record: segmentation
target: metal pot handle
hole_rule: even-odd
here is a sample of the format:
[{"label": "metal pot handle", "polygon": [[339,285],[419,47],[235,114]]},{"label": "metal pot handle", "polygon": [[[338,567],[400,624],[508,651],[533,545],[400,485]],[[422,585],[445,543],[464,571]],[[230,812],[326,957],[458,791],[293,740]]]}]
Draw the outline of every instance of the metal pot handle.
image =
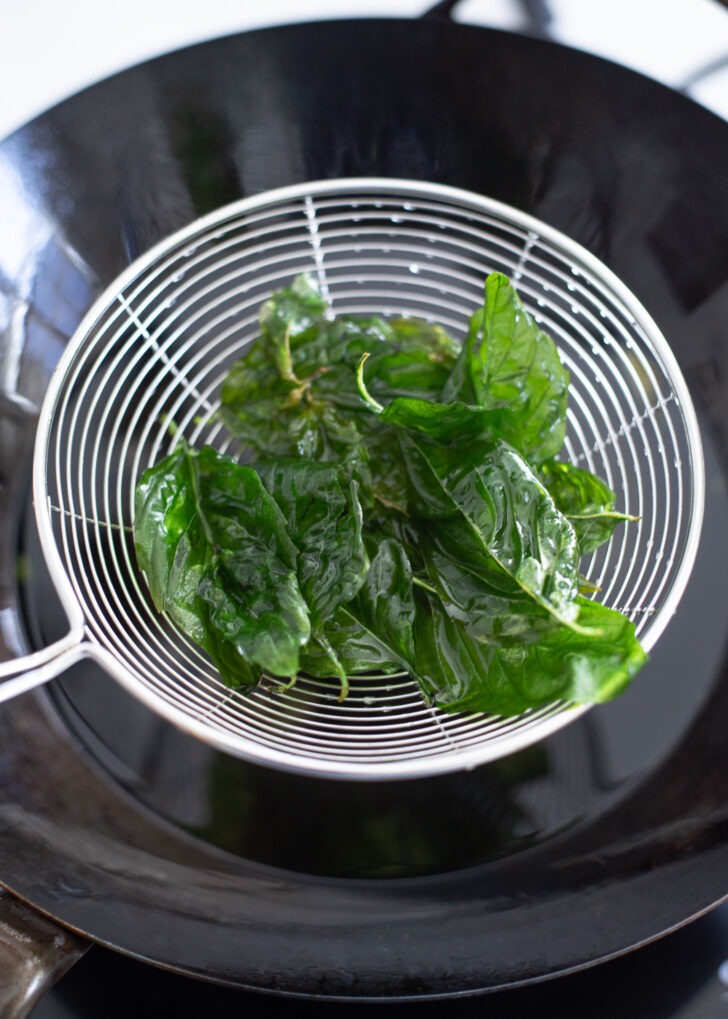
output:
[{"label": "metal pot handle", "polygon": [[[537,37],[550,38],[551,33],[549,27],[553,17],[548,0],[516,0],[516,7],[520,7],[523,21],[520,31]],[[460,5],[461,0],[438,0],[420,16],[427,20],[434,20],[451,21],[456,8]],[[728,0],[721,0],[721,2],[728,4]]]},{"label": "metal pot handle", "polygon": [[37,913],[13,896],[0,889],[0,1015],[5,1019],[25,1019],[46,991],[80,959],[90,946],[89,942]]}]

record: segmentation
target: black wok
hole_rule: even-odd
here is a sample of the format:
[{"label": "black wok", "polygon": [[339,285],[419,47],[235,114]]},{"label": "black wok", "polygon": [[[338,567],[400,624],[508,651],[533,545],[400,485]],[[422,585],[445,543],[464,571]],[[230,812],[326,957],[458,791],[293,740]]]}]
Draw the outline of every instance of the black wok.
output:
[{"label": "black wok", "polygon": [[2,402],[2,646],[6,658],[53,638],[60,617],[36,547],[26,467],[34,437],[34,412],[61,349],[92,298],[144,249],[196,217],[242,196],[302,180],[367,175],[407,177],[465,187],[530,212],[589,248],[622,278],[656,319],[679,359],[699,415],[708,467],[707,517],[693,579],[647,670],[629,693],[529,751],[462,775],[375,786],[346,784],[268,772],[218,755],[151,718],[91,665],[81,665],[51,688],[7,705],[0,714],[0,880],[20,898],[84,936],[151,963],[231,986],[346,1000],[396,1000],[467,994],[531,982],[608,959],[688,921],[722,901],[728,892],[727,623],[728,380],[728,126],[681,96],[612,64],[543,41],[446,23],[386,20],[302,25],[250,33],[193,47],[125,72],[59,105],[0,144],[4,184],[22,227],[0,240],[1,290],[7,310],[6,358],[19,364]]}]

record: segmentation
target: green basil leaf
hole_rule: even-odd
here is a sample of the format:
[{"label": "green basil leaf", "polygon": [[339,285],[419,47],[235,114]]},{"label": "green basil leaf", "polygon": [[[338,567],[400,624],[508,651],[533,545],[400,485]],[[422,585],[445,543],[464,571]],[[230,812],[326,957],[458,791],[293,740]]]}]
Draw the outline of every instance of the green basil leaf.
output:
[{"label": "green basil leaf", "polygon": [[410,661],[413,653],[412,626],[415,612],[412,571],[410,561],[402,544],[393,538],[376,539],[376,552],[372,555],[370,568],[364,583],[356,597],[343,608],[345,615],[356,621],[364,631],[375,637],[392,660]]},{"label": "green basil leaf", "polygon": [[227,683],[255,683],[263,671],[292,680],[300,670],[321,677],[338,676],[345,696],[349,673],[409,670],[428,697],[443,708],[512,714],[559,699],[595,702],[620,690],[645,659],[631,625],[622,616],[580,596],[579,557],[605,541],[625,515],[616,513],[613,494],[600,478],[554,459],[564,439],[568,378],[552,341],[536,325],[505,276],[495,273],[486,280],[484,306],[473,315],[466,342],[459,348],[441,327],[412,318],[333,316],[311,278],[299,277],[261,308],[259,337],[232,368],[222,386],[220,415],[231,433],[246,444],[256,467],[244,467],[207,449],[196,452],[183,447],[143,476],[137,490],[135,541],[155,603],[208,652]]},{"label": "green basil leaf", "polygon": [[499,412],[457,402],[447,404],[406,397],[397,397],[381,411],[379,419],[384,423],[414,431],[442,444],[459,443],[478,438],[498,437],[501,416]]},{"label": "green basil leaf", "polygon": [[576,532],[580,550],[584,554],[590,553],[610,539],[617,525],[626,521],[636,521],[635,517],[615,511],[615,494],[604,481],[592,473],[566,462],[550,461],[540,467],[538,475],[554,500],[557,507],[570,521]]},{"label": "green basil leaf", "polygon": [[371,357],[367,364],[368,383],[374,396],[383,402],[388,402],[397,397],[405,397],[426,400],[439,399],[459,352],[459,345],[441,328],[422,320],[397,318],[389,321],[389,341],[379,347],[367,347]]},{"label": "green basil leaf", "polygon": [[286,521],[288,534],[298,549],[297,569],[300,588],[308,605],[313,625],[319,628],[340,605],[351,600],[362,586],[369,570],[369,560],[362,537],[362,514],[355,482],[345,480],[341,469],[337,465],[298,460],[282,460],[257,465],[257,470],[266,488],[281,510]]},{"label": "green basil leaf", "polygon": [[579,584],[579,549],[573,527],[557,509],[552,499],[520,455],[505,443],[474,442],[456,449],[422,441],[413,443],[456,513],[467,523],[473,543],[473,565],[498,586],[512,581],[562,623],[578,629],[576,600]]},{"label": "green basil leaf", "polygon": [[[181,445],[174,453],[144,473],[136,489],[135,540],[138,562],[146,574],[153,602],[209,653],[225,681],[235,686],[264,670],[278,676],[293,677],[299,672],[299,652],[310,636],[309,612],[297,579],[297,549],[288,536],[285,518],[253,469],[242,466],[206,447],[197,452]],[[249,665],[238,673],[235,668],[240,659]]]},{"label": "green basil leaf", "polygon": [[428,584],[438,595],[443,606],[450,617],[460,622],[467,633],[474,639],[487,641],[536,640],[546,630],[556,625],[553,616],[545,609],[511,577],[484,558],[477,540],[464,520],[455,518],[442,524],[431,525],[420,535],[418,546]]},{"label": "green basil leaf", "polygon": [[407,469],[400,451],[398,434],[390,428],[372,428],[360,447],[364,460],[356,476],[364,480],[367,487],[361,500],[366,509],[367,520],[374,526],[378,526],[391,515],[406,515],[409,498],[409,481]]},{"label": "green basil leaf", "polygon": [[441,328],[418,319],[396,318],[386,321],[378,317],[364,318],[342,316],[324,324],[315,344],[308,342],[294,353],[294,358],[306,357],[305,363],[300,365],[296,361],[297,371],[308,374],[326,364],[327,370],[316,380],[315,391],[340,406],[345,406],[354,411],[362,411],[361,401],[356,386],[355,370],[362,356],[369,355],[367,367],[368,383],[373,394],[379,399],[386,402],[399,395],[433,400],[439,397],[458,355],[459,347]]},{"label": "green basil leaf", "polygon": [[578,704],[606,701],[620,693],[644,664],[646,657],[634,634],[634,626],[620,614],[588,600],[580,599],[580,612],[588,628],[601,632],[598,639],[559,625],[547,630],[537,642],[482,642],[473,640],[460,623],[448,616],[438,598],[420,591],[415,627],[415,655],[412,671],[428,699],[447,712],[485,712],[508,716],[561,701]]},{"label": "green basil leaf", "polygon": [[[333,618],[327,623],[325,634],[330,647],[337,659],[351,676],[374,670],[389,673],[406,668],[413,656],[412,629],[415,611],[411,566],[403,546],[396,539],[379,536],[373,543],[370,569],[357,595],[347,604],[340,606]],[[303,670],[315,676],[331,676],[331,658],[326,649],[312,640],[303,652],[302,663]]]},{"label": "green basil leaf", "polygon": [[275,293],[262,307],[260,318],[261,334],[227,373],[222,385],[220,416],[232,434],[243,441],[259,455],[269,457],[301,455],[309,459],[333,460],[346,458],[359,441],[360,435],[355,423],[343,416],[330,404],[312,398],[312,385],[319,374],[327,369],[329,321],[325,318],[327,306],[309,276],[296,277],[291,287]]},{"label": "green basil leaf", "polygon": [[447,519],[457,515],[458,511],[451,498],[440,483],[425,450],[415,437],[400,429],[396,437],[404,468],[403,486],[398,503],[405,503],[407,515],[418,518]]},{"label": "green basil leaf", "polygon": [[561,448],[565,435],[569,377],[561,362],[555,345],[550,337],[539,328],[524,307],[515,289],[504,275],[494,272],[486,280],[484,306],[473,315],[468,335],[448,383],[443,391],[442,402],[449,403],[457,401],[477,405],[502,414],[500,436],[530,461],[537,464],[555,456]]},{"label": "green basil leaf", "polygon": [[392,674],[403,670],[402,663],[395,658],[385,642],[373,632],[367,629],[344,607],[338,610],[326,624],[325,635],[328,647],[318,642],[315,633],[301,652],[301,671],[317,678],[341,677],[340,668],[348,677],[369,673]]},{"label": "green basil leaf", "polygon": [[327,311],[327,304],[309,275],[303,274],[294,279],[291,286],[275,293],[262,305],[259,318],[263,340],[262,349],[277,366],[283,377],[292,373],[291,349],[300,336],[315,330],[321,324]]},{"label": "green basil leaf", "polygon": [[224,380],[221,395],[221,416],[229,430],[264,457],[301,455],[309,459],[335,460],[350,457],[353,450],[373,425],[368,414],[364,414],[356,383],[356,366],[363,354],[371,354],[371,385],[380,398],[387,400],[399,395],[437,398],[457,357],[457,345],[441,328],[418,320],[396,319],[390,322],[375,316],[367,318],[350,316],[328,317],[328,309],[309,276],[298,277],[290,288],[275,293],[262,307],[260,337],[233,366]]}]

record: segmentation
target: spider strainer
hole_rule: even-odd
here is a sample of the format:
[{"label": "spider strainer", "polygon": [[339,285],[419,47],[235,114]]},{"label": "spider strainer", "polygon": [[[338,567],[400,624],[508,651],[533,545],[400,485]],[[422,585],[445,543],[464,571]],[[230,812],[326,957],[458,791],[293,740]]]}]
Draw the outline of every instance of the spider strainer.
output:
[{"label": "spider strainer", "polygon": [[168,720],[222,750],[271,766],[342,778],[403,778],[474,766],[529,745],[576,718],[585,709],[560,703],[510,719],[481,715],[447,715],[428,705],[407,675],[353,677],[348,699],[338,703],[338,684],[303,678],[287,691],[270,681],[245,694],[226,689],[206,657],[153,608],[135,558],[131,527],[135,485],[144,468],[169,453],[178,437],[236,452],[216,413],[222,379],[255,336],[262,300],[304,271],[313,274],[334,312],[418,315],[435,321],[462,338],[470,314],[482,301],[484,277],[494,269],[507,273],[528,309],[557,343],[571,379],[566,456],[605,478],[618,495],[618,506],[641,521],[618,529],[612,541],[583,564],[584,573],[600,588],[600,600],[632,617],[645,648],[651,649],[675,609],[694,561],[703,509],[703,464],[698,427],[685,384],[667,343],[643,308],[612,273],[574,242],[534,219],[499,203],[448,187],[394,180],[353,179],[305,184],[268,193],[227,206],[160,244],[132,265],[94,305],[67,349],[49,387],[39,423],[34,464],[34,498],[44,556],[69,620],[69,634],[52,646],[2,666],[1,700],[45,681],[84,656],[94,659],[123,686]]}]

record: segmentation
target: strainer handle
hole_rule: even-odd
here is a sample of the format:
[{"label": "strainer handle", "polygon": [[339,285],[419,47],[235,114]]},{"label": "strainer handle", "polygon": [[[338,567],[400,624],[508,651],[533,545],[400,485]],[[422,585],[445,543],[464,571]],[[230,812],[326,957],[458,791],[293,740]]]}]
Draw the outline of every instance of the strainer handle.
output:
[{"label": "strainer handle", "polygon": [[76,639],[72,633],[64,639],[48,646],[41,651],[0,664],[0,704],[15,698],[55,678],[85,657],[93,657],[92,645],[83,640]]}]

